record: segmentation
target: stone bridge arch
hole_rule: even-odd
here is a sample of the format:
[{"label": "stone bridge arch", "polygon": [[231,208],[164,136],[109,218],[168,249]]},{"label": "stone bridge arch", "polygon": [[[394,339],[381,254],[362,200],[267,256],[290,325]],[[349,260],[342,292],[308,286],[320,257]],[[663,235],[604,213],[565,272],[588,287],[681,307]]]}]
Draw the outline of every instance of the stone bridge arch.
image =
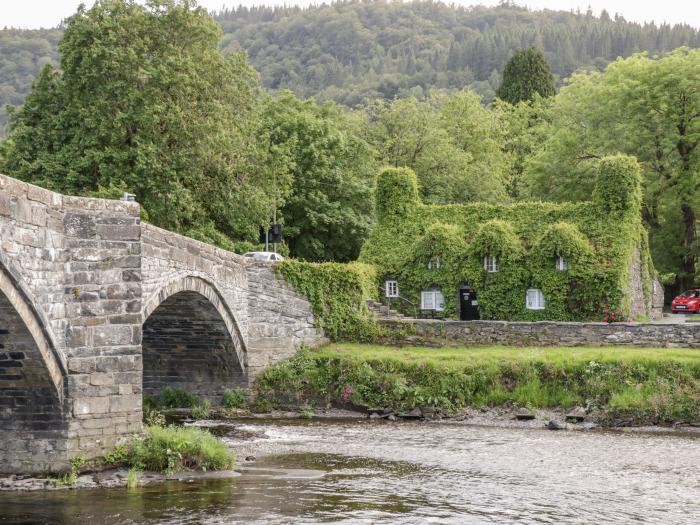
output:
[{"label": "stone bridge arch", "polygon": [[68,426],[65,404],[66,372],[48,322],[34,303],[28,290],[4,255],[0,253],[0,427],[4,428],[3,438],[0,442],[0,463],[5,471],[21,472],[38,467],[48,469],[53,467],[53,452],[67,449],[64,433]]},{"label": "stone bridge arch", "polygon": [[144,300],[142,345],[143,367],[143,392],[153,396],[166,387],[179,388],[195,393],[201,397],[219,402],[225,388],[247,386],[247,351],[236,317],[219,288],[202,273],[180,273],[171,278],[160,288]]}]

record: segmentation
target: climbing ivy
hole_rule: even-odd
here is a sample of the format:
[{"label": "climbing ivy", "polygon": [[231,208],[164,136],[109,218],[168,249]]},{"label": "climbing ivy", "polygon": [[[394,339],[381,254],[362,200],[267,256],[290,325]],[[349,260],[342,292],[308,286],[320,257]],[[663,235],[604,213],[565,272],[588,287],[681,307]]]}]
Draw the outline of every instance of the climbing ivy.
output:
[{"label": "climbing ivy", "polygon": [[[648,311],[651,301],[651,280],[655,274],[640,216],[641,196],[639,170],[636,160],[630,157],[615,156],[602,159],[599,164],[596,190],[590,202],[568,203],[523,202],[510,205],[493,205],[482,203],[459,205],[425,205],[418,201],[414,173],[405,169],[388,169],[379,174],[377,185],[377,223],[361,251],[360,261],[376,265],[381,277],[392,276],[398,280],[401,295],[416,304],[419,300],[420,291],[432,285],[440,287],[445,299],[445,316],[456,317],[459,288],[466,285],[476,290],[483,318],[513,320],[597,320],[604,305],[630,313],[630,268],[637,255],[641,258],[644,293]],[[541,289],[545,298],[545,308],[541,310],[526,310],[525,299],[528,288]],[[498,257],[499,272],[490,273],[484,269],[484,256]],[[565,258],[566,270],[556,270],[555,261],[560,256]],[[427,263],[438,258],[443,264],[438,268]]]},{"label": "climbing ivy", "polygon": [[315,317],[320,327],[331,340],[343,340],[364,341],[371,340],[377,332],[378,326],[366,303],[368,299],[375,297],[377,288],[377,272],[373,266],[360,263],[311,263],[293,260],[286,260],[275,265],[276,272],[284,278],[299,293],[307,298],[311,303]]}]

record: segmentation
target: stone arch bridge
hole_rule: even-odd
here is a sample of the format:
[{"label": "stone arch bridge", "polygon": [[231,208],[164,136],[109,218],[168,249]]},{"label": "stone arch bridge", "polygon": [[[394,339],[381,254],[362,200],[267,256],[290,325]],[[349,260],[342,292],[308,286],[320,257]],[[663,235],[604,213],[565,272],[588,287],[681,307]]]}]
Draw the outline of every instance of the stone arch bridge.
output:
[{"label": "stone arch bridge", "polygon": [[65,196],[0,175],[0,472],[27,472],[65,469],[71,457],[81,455],[89,459],[114,447],[120,440],[142,430],[142,393],[155,393],[165,386],[181,387],[217,401],[226,387],[246,386],[266,366],[293,353],[302,344],[311,346],[321,341],[309,303],[278,278],[270,264],[251,261],[219,248],[140,222],[138,203]]}]

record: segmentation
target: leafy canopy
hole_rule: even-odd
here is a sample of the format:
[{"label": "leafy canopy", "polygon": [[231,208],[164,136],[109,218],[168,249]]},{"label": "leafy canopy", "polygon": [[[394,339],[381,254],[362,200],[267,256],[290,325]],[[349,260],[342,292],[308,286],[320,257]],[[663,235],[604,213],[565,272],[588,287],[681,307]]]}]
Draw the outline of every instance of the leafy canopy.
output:
[{"label": "leafy canopy", "polygon": [[[696,236],[700,185],[700,50],[681,48],[668,54],[652,57],[642,53],[610,64],[603,73],[585,72],[575,74],[556,98],[552,110],[552,133],[542,149],[528,164],[524,178],[527,191],[533,197],[552,200],[586,200],[593,190],[597,163],[600,157],[620,152],[635,156],[641,162],[643,181],[643,217],[650,230],[652,255],[661,273],[677,275],[677,286],[685,287],[695,283],[700,246]],[[620,187],[619,199],[624,199],[624,188]]]},{"label": "leafy canopy", "polygon": [[149,0],[143,6],[133,0],[100,0],[89,10],[83,6],[68,20],[61,46],[61,70],[46,65],[22,107],[11,114],[10,139],[5,146],[2,170],[11,175],[68,194],[82,194],[118,188],[133,192],[156,225],[224,245],[228,236],[253,235],[269,207],[261,155],[255,147],[251,117],[258,91],[257,76],[241,53],[225,58],[217,48],[222,31],[203,9],[190,0]]}]

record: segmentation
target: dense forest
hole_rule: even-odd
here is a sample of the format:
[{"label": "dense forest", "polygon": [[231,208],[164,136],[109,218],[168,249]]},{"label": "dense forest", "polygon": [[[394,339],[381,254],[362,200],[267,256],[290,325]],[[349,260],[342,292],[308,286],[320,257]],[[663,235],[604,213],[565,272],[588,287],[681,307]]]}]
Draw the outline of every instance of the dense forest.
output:
[{"label": "dense forest", "polygon": [[[289,89],[302,98],[313,96],[319,101],[333,100],[351,107],[370,99],[414,96],[423,99],[431,87],[458,89],[468,87],[490,100],[499,84],[504,65],[515,50],[532,46],[543,50],[559,84],[574,71],[581,68],[601,69],[619,56],[625,57],[640,51],[663,52],[682,46],[700,47],[700,31],[687,25],[677,26],[632,23],[617,15],[552,11],[531,11],[506,1],[498,7],[460,7],[433,2],[348,1],[306,8],[292,7],[243,7],[219,12],[215,17],[225,33],[220,45],[225,54],[243,49],[247,52],[252,66],[260,73],[263,86],[272,89]],[[4,29],[0,31],[0,106],[20,104],[43,63],[58,64],[57,46],[63,29],[29,30]],[[4,112],[0,110],[0,136],[6,120]]]}]

